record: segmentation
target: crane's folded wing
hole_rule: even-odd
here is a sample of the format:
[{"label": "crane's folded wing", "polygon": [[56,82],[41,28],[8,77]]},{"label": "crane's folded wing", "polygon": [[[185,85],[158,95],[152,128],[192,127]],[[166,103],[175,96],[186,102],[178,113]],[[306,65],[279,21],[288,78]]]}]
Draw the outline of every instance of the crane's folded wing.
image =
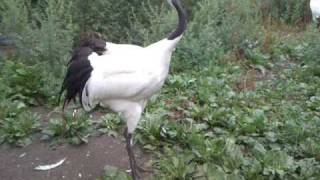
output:
[{"label": "crane's folded wing", "polygon": [[98,75],[94,75],[94,72],[86,84],[84,90],[82,94],[82,102],[85,110],[89,110],[93,108],[97,104],[105,100],[105,101],[115,99],[130,99],[134,100],[147,98],[160,89],[163,84],[162,80],[156,75],[151,72],[138,71],[133,71],[129,72],[121,72],[109,74],[108,76]]}]

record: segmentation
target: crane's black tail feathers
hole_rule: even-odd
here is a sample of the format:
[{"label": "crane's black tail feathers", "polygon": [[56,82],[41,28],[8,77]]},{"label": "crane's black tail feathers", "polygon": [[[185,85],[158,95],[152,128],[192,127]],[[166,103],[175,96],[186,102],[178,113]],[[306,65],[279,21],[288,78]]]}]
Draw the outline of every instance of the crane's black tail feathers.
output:
[{"label": "crane's black tail feathers", "polygon": [[60,104],[60,100],[63,93],[66,91],[62,109],[64,109],[67,104],[72,100],[76,101],[76,97],[78,94],[81,105],[82,105],[82,92],[86,83],[90,77],[93,69],[88,58],[92,53],[96,53],[101,56],[106,50],[106,41],[99,39],[92,38],[85,41],[83,41],[79,48],[75,49],[72,56],[67,65],[67,71],[63,82],[61,88],[58,101],[58,104]]}]

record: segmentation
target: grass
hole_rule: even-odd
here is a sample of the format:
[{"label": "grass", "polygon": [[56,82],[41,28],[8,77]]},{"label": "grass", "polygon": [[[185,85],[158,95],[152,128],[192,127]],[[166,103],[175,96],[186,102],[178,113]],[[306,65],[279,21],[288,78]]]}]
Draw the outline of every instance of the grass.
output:
[{"label": "grass", "polygon": [[[147,151],[154,153],[153,165],[156,179],[297,179],[318,179],[320,175],[320,149],[318,133],[320,129],[319,107],[320,101],[319,90],[320,78],[316,76],[305,76],[307,70],[295,64],[288,68],[279,67],[275,62],[273,69],[282,69],[271,79],[259,80],[255,90],[238,90],[234,84],[245,70],[238,66],[224,64],[216,67],[209,67],[200,72],[188,72],[170,76],[165,87],[162,92],[152,99],[140,124],[135,139],[136,143]],[[39,118],[23,111],[17,115],[1,120],[1,133],[2,141],[21,146],[30,145],[32,134],[40,130]],[[48,127],[42,127],[42,132],[52,137],[61,137],[71,144],[79,144],[87,141],[92,126],[87,116],[79,115],[76,121],[70,114],[64,119],[51,119]],[[117,116],[103,116],[98,128],[100,132],[110,135],[121,134],[120,130],[123,124]],[[12,113],[19,110],[7,110]]]},{"label": "grass", "polygon": [[[265,4],[261,1],[228,0],[223,2],[213,1],[200,1],[188,6],[192,12],[189,21],[188,30],[173,56],[171,72],[163,89],[150,100],[135,134],[135,143],[145,151],[153,154],[152,166],[154,171],[153,179],[247,179],[251,180],[278,179],[320,179],[320,63],[319,59],[320,39],[318,30],[311,26],[301,26],[306,19],[308,6],[306,2],[298,1],[275,1]],[[113,8],[110,3],[95,2],[99,6],[92,6],[93,11],[84,12],[89,18],[79,18],[76,8],[82,10],[75,1],[56,3],[23,3],[7,0],[0,7],[1,34],[14,38],[15,44],[6,57],[0,54],[0,144],[5,143],[18,146],[27,146],[36,138],[41,137],[51,142],[76,144],[86,143],[90,135],[105,134],[112,136],[121,136],[124,123],[117,115],[106,114],[96,121],[82,112],[75,115],[68,111],[65,117],[54,117],[47,121],[33,112],[34,106],[44,106],[51,109],[55,108],[65,62],[69,58],[73,40],[84,31],[99,31],[108,38],[123,41],[129,39],[140,44],[148,44],[157,40],[170,29],[176,21],[174,13],[164,6],[156,6],[152,1],[145,3],[124,3],[123,9]],[[115,167],[106,167],[105,179],[127,179],[126,174]],[[96,16],[96,9],[110,9],[89,23],[94,23],[90,30],[87,19]],[[109,17],[108,21],[117,20],[112,23],[105,23],[102,17]],[[133,11],[124,19],[128,9]],[[191,4],[191,1],[184,0],[185,3]],[[118,9],[115,14],[112,9]]]},{"label": "grass", "polygon": [[[263,45],[249,46],[241,57],[236,50],[227,52],[217,60],[204,67],[199,65],[194,69],[188,69],[178,68],[179,72],[175,71],[170,74],[162,92],[152,97],[140,122],[134,138],[136,144],[144,150],[153,154],[152,164],[154,171],[154,179],[250,179],[254,180],[275,179],[320,179],[320,82],[317,38],[319,33],[307,28],[306,32],[291,32],[284,38],[281,33],[275,32],[270,35],[272,40],[265,41]],[[0,95],[0,143],[6,143],[24,146],[30,144],[34,134],[40,132],[50,139],[64,140],[72,144],[80,144],[88,141],[87,137],[98,131],[111,136],[121,135],[122,128],[125,123],[116,115],[107,114],[99,119],[97,124],[93,124],[87,114],[79,113],[74,116],[69,111],[64,118],[52,118],[46,127],[40,124],[40,118],[30,112],[30,107],[40,104],[44,101],[50,101],[56,98],[43,76],[38,76],[36,66],[26,66],[5,61],[6,73],[11,77],[5,80],[0,77],[0,90],[6,93]],[[127,178],[125,174],[110,166],[104,179]],[[181,57],[176,57],[175,61],[179,62]],[[34,96],[41,97],[37,100]]]},{"label": "grass", "polygon": [[280,54],[272,54],[269,62],[263,65],[265,76],[261,69],[254,70],[256,76],[263,76],[259,78],[247,78],[255,84],[253,89],[240,89],[234,84],[249,70],[239,62],[228,62],[205,68],[198,72],[194,71],[171,75],[161,94],[153,99],[147,108],[147,112],[140,124],[137,137],[138,143],[148,151],[155,152],[154,168],[156,169],[157,179],[293,179],[318,179],[320,175],[320,137],[318,133],[320,129],[319,123],[320,117],[319,107],[320,77],[315,73],[310,73],[308,66],[301,65],[298,61],[293,61],[287,51],[283,51],[278,47],[273,47],[278,49]]}]

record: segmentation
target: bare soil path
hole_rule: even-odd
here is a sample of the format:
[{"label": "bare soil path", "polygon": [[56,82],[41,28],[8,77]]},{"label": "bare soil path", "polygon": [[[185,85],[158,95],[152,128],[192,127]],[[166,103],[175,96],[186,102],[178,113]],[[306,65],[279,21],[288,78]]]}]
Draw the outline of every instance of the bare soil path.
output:
[{"label": "bare soil path", "polygon": [[[102,136],[100,137],[91,138],[88,144],[77,146],[66,145],[60,146],[53,150],[49,147],[47,143],[34,142],[34,143],[24,148],[15,148],[4,145],[0,147],[0,177],[4,180],[45,180],[43,179],[52,180],[59,180],[64,179],[68,180],[79,179],[96,179],[102,176],[104,166],[109,165],[117,167],[124,170],[128,169],[128,162],[127,153],[125,149],[125,144],[118,140],[111,137]],[[35,166],[46,164],[53,164],[64,158],[67,160],[60,166],[48,171],[38,171],[34,170]]]}]

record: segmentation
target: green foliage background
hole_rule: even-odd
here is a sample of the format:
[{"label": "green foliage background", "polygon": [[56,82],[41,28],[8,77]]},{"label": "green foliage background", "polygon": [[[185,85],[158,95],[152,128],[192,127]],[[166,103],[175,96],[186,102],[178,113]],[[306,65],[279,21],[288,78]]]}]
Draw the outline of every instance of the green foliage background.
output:
[{"label": "green foliage background", "polygon": [[[156,179],[320,179],[320,173],[320,57],[320,40],[319,31],[310,22],[309,0],[183,0],[189,15],[188,28],[173,57],[171,71],[164,89],[151,99],[136,134],[136,143],[146,151],[153,153],[154,157],[152,163]],[[53,110],[57,105],[57,96],[66,67],[65,66],[73,47],[81,37],[91,33],[100,33],[105,39],[118,43],[131,43],[144,46],[163,38],[170,33],[177,21],[176,15],[164,1],[154,0],[23,0],[2,0],[0,4],[0,36],[9,38],[9,45],[0,45],[0,142],[24,146],[30,144],[35,133],[40,133],[49,137],[61,137],[73,144],[85,143],[93,130],[115,136],[124,124],[118,117],[109,115],[102,117],[97,125],[91,123],[86,115],[81,114],[76,122],[70,114],[64,119],[55,118],[50,120],[49,124],[44,124],[39,116],[31,113],[33,107],[44,106]]]}]

